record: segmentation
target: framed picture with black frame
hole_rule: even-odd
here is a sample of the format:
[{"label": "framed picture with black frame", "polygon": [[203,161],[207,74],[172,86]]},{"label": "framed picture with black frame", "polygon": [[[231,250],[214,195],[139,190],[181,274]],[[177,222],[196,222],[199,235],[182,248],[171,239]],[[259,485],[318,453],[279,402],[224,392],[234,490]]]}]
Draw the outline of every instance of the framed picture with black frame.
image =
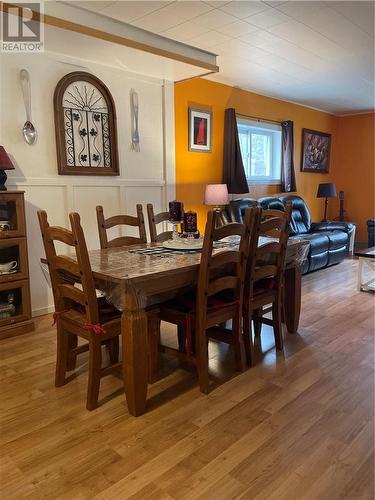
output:
[{"label": "framed picture with black frame", "polygon": [[301,172],[329,173],[330,163],[331,134],[303,128],[302,131],[302,143],[301,166]]},{"label": "framed picture with black frame", "polygon": [[188,137],[189,144],[188,145],[189,151],[196,152],[212,152],[212,112],[207,109],[202,109],[194,107],[189,107],[188,114],[188,126],[189,130]]}]

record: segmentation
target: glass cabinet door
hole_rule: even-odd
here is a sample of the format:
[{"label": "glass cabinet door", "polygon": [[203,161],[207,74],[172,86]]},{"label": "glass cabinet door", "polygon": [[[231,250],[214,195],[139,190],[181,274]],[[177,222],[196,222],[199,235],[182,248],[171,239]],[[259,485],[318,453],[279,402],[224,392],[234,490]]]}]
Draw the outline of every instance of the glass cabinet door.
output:
[{"label": "glass cabinet door", "polygon": [[0,239],[17,237],[25,235],[25,217],[21,198],[18,194],[10,193],[1,193],[0,206]]}]

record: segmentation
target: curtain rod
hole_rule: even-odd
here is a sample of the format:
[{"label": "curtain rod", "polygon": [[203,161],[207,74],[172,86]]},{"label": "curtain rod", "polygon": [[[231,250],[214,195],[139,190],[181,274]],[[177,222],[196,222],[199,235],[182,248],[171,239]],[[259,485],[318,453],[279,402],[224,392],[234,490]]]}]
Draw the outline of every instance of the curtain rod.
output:
[{"label": "curtain rod", "polygon": [[253,116],[236,113],[236,116],[241,117],[239,118],[251,119],[255,120],[259,122],[270,123],[281,125],[282,121],[284,121],[285,120],[279,121],[267,119],[262,118]]}]

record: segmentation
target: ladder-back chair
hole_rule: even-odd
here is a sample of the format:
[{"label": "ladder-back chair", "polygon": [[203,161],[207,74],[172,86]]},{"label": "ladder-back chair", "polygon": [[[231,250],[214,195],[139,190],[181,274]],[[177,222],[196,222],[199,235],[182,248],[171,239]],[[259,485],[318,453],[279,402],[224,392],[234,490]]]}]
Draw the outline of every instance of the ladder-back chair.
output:
[{"label": "ladder-back chair", "polygon": [[166,241],[172,238],[172,231],[166,231],[159,233],[157,231],[157,224],[164,222],[169,221],[169,211],[154,214],[153,204],[147,204],[148,224],[149,222],[150,238],[151,242],[161,242]]},{"label": "ladder-back chair", "polygon": [[[105,219],[104,215],[103,206],[96,206],[98,229],[99,233],[100,245],[102,249],[112,247],[124,246],[145,243],[147,242],[145,227],[143,212],[141,204],[136,204],[137,216],[123,215],[116,215]],[[111,240],[108,240],[107,230],[117,226],[127,226],[138,227],[139,231],[139,237],[131,236],[123,236],[117,237]]]},{"label": "ladder-back chair", "polygon": [[[96,290],[83,231],[80,222],[80,217],[78,213],[70,213],[69,217],[72,230],[49,225],[45,211],[38,211],[38,215],[53,292],[55,307],[54,319],[57,326],[57,355],[55,379],[55,386],[59,387],[67,383],[66,372],[75,369],[77,354],[89,350],[89,370],[87,400],[87,409],[92,410],[97,407],[100,383],[100,378],[110,373],[116,368],[120,366],[118,362],[119,344],[119,335],[121,331],[120,312],[106,302],[105,297],[97,298]],[[59,255],[56,250],[55,242],[61,242],[71,247],[74,257]],[[101,368],[102,357],[101,348],[103,344],[108,344],[111,364],[108,368]],[[85,339],[88,343],[78,347],[78,337]]]},{"label": "ladder-back chair", "polygon": [[[243,288],[250,241],[255,214],[257,209],[247,209],[245,216],[244,223],[232,223],[219,228],[216,227],[218,214],[215,210],[208,213],[198,279],[198,283],[196,291],[168,302],[160,306],[160,319],[175,324],[184,330],[186,341],[186,349],[185,358],[192,360],[197,366],[200,389],[202,393],[207,393],[209,388],[208,359],[208,341],[209,337],[232,344],[235,350],[236,366],[239,371],[244,371],[246,367],[246,352],[243,344],[242,325]],[[215,252],[214,243],[227,237],[240,236],[239,246],[229,247]],[[184,355],[181,352],[162,346],[162,352],[174,353],[180,358]],[[232,327],[230,331],[217,325],[232,319]]]},{"label": "ladder-back chair", "polygon": [[[244,337],[248,350],[248,355],[252,364],[254,360],[254,355],[251,331],[251,320],[254,319],[254,330],[256,336],[260,335],[261,325],[266,324],[273,327],[275,342],[277,350],[283,350],[282,321],[282,304],[284,269],[286,249],[288,239],[292,205],[288,203],[284,211],[274,210],[262,210],[255,231],[256,235],[251,252],[255,257],[248,260],[246,276],[244,299]],[[272,320],[263,316],[267,312],[272,312]],[[271,309],[263,310],[264,306],[271,305]]]}]

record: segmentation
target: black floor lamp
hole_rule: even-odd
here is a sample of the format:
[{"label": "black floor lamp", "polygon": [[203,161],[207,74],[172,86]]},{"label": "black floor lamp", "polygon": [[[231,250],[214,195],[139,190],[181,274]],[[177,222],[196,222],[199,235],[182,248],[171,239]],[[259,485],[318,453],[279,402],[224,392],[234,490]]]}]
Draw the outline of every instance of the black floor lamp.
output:
[{"label": "black floor lamp", "polygon": [[317,198],[325,198],[324,219],[323,217],[322,222],[327,222],[327,216],[328,198],[335,198],[336,196],[336,187],[334,183],[322,183],[318,185]]}]

